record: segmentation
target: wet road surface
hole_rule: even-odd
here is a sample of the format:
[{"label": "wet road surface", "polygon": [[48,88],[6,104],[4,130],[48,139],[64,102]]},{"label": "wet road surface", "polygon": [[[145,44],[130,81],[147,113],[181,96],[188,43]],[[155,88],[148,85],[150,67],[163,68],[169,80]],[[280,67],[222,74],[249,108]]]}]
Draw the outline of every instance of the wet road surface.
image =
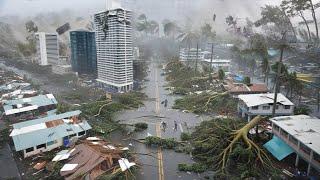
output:
[{"label": "wet road surface", "polygon": [[[171,109],[175,99],[179,97],[170,95],[168,91],[163,87],[166,83],[163,76],[160,76],[161,71],[156,63],[150,64],[150,70],[144,91],[150,100],[146,101],[144,106],[136,110],[131,110],[120,113],[117,118],[124,123],[129,124],[133,124],[139,122],[144,122],[148,123],[148,128],[145,132],[137,133],[134,138],[137,139],[143,139],[148,135],[158,136],[164,138],[174,138],[179,141],[181,132],[188,132],[190,128],[198,124],[203,120],[207,119],[209,117],[199,117],[191,113],[184,113],[178,110]],[[179,172],[177,169],[179,163],[193,163],[192,157],[184,153],[177,153],[172,150],[167,150],[155,147],[148,147],[145,145],[135,141],[131,141],[127,144],[131,143],[135,151],[142,154],[150,154],[148,155],[138,155],[138,161],[142,166],[138,172],[137,179],[149,180],[157,179],[161,180],[165,179],[169,180],[174,179],[181,179],[186,180],[201,179],[202,175],[191,173]],[[162,120],[167,123],[167,128],[165,131],[159,127]],[[168,100],[168,106],[166,107],[160,103],[166,99]],[[178,127],[176,131],[174,129],[174,121],[178,122]]]}]

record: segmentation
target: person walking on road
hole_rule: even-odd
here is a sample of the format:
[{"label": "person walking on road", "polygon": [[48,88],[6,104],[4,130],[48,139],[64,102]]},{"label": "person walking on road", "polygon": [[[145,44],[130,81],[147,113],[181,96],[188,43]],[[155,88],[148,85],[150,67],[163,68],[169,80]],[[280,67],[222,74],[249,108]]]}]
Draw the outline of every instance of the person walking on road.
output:
[{"label": "person walking on road", "polygon": [[178,125],[176,121],[174,121],[174,131],[177,131],[177,127]]},{"label": "person walking on road", "polygon": [[161,123],[163,131],[165,131],[167,126],[166,122],[162,121]]}]

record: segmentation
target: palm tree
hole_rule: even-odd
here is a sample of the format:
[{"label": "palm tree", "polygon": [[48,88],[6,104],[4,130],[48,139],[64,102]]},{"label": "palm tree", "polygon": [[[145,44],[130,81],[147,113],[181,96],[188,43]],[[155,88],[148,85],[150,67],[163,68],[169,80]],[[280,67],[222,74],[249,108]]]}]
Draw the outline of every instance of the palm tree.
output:
[{"label": "palm tree", "polygon": [[164,20],[163,22],[163,26],[164,34],[168,37],[175,37],[175,34],[178,30],[179,29],[177,25],[175,25],[177,24],[173,22],[168,20]]},{"label": "palm tree", "polygon": [[264,57],[266,58],[263,58],[262,62],[260,68],[261,66],[262,72],[264,75],[264,82],[267,83],[267,87],[268,85],[268,76],[270,71],[270,67],[268,58]]},{"label": "palm tree", "polygon": [[197,70],[197,65],[199,50],[199,34],[197,32],[188,30],[190,31],[188,31],[185,32],[180,34],[177,38],[180,43],[186,45],[188,48],[188,55],[187,62],[189,62],[189,60],[190,50],[193,44],[196,44],[197,50],[197,56],[195,64],[195,73]]}]

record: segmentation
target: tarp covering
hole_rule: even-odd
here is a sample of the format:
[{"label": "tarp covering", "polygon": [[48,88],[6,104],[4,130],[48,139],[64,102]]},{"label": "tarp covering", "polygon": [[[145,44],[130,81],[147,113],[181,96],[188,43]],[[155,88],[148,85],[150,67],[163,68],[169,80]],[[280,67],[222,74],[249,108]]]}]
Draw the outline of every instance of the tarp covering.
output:
[{"label": "tarp covering", "polygon": [[282,140],[278,137],[274,135],[272,139],[263,145],[272,155],[280,161],[289,155],[294,152],[294,150]]}]

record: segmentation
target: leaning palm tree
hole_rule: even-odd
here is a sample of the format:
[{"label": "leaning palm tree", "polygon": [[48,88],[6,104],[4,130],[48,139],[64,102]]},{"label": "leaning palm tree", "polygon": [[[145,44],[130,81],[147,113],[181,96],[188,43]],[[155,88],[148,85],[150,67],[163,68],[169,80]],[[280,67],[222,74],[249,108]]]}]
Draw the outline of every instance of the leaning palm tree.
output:
[{"label": "leaning palm tree", "polygon": [[189,63],[190,52],[190,48],[191,50],[193,44],[196,44],[197,50],[197,56],[195,64],[195,72],[197,72],[198,57],[199,53],[199,34],[197,32],[188,30],[188,31],[181,33],[177,38],[180,43],[188,47],[188,50],[187,63]]}]

